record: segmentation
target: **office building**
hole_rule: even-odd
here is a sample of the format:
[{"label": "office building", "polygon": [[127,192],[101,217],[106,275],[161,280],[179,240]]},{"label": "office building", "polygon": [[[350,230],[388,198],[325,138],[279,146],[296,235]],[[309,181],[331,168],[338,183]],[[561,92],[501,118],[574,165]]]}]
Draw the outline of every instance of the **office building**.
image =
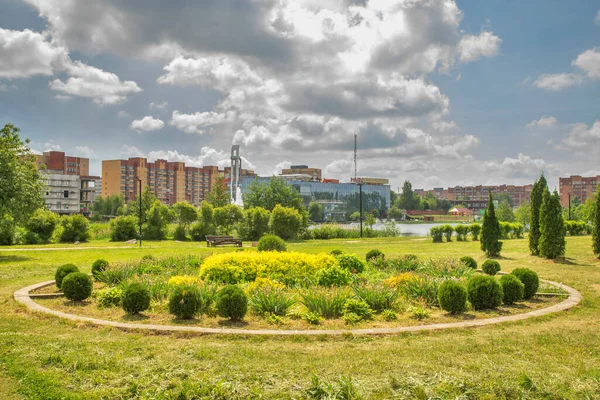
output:
[{"label": "office building", "polygon": [[575,197],[576,197],[584,204],[588,199],[594,196],[600,183],[600,175],[593,177],[585,177],[574,175],[567,178],[559,178],[559,192],[561,205],[567,209],[569,205],[569,196],[572,202]]},{"label": "office building", "polygon": [[504,185],[497,185],[485,186],[481,185],[475,186],[460,186],[450,187],[446,189],[442,188],[435,188],[431,190],[416,189],[413,191],[424,199],[429,193],[438,199],[443,199],[448,200],[456,204],[463,202],[471,202],[476,203],[487,202],[490,191],[494,197],[501,194],[505,194],[512,199],[513,207],[518,207],[523,203],[529,201],[532,188],[532,185],[525,185],[521,186],[515,185]]},{"label": "office building", "polygon": [[284,168],[281,173],[281,177],[287,180],[304,181],[322,181],[322,170],[315,168],[310,168],[306,165],[291,165],[290,168]]}]

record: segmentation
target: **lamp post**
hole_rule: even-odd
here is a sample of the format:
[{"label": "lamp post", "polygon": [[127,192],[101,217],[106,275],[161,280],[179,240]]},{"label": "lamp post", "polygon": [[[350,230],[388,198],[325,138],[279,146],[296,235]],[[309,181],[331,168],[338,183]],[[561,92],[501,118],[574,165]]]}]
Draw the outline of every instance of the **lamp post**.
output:
[{"label": "lamp post", "polygon": [[571,192],[569,192],[568,195],[568,216],[569,222],[571,219]]},{"label": "lamp post", "polygon": [[140,249],[142,246],[142,180],[138,178],[138,188],[139,208],[139,241]]},{"label": "lamp post", "polygon": [[360,218],[360,237],[362,240],[363,236],[363,207],[362,196],[362,182],[359,182],[359,198]]}]

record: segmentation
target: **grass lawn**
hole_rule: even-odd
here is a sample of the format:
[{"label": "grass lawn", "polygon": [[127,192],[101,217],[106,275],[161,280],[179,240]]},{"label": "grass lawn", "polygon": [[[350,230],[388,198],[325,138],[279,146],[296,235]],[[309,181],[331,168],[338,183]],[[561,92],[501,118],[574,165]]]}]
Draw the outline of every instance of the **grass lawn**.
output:
[{"label": "grass lawn", "polygon": [[[34,250],[30,247],[0,249],[0,398],[68,399],[121,398],[303,398],[323,392],[357,392],[364,398],[545,398],[600,399],[600,263],[591,253],[591,238],[587,237],[567,237],[567,261],[558,263],[528,256],[526,239],[504,241],[502,269],[508,271],[518,267],[532,267],[541,277],[571,285],[583,293],[583,304],[567,312],[526,321],[481,328],[377,337],[266,337],[163,335],[124,332],[114,329],[82,325],[29,312],[15,303],[11,296],[17,288],[53,278],[55,267],[66,262],[76,263],[87,273],[96,258],[114,261],[140,258],[144,255],[186,254],[211,251],[203,243],[145,242],[143,248],[101,241],[78,245],[49,245],[43,250]],[[480,264],[484,260],[478,242],[431,243],[427,238],[398,238],[393,239],[340,240],[291,243],[289,249],[310,252],[328,252],[335,248],[363,256],[369,249],[378,248],[388,255],[412,253],[422,257],[474,256]]]}]

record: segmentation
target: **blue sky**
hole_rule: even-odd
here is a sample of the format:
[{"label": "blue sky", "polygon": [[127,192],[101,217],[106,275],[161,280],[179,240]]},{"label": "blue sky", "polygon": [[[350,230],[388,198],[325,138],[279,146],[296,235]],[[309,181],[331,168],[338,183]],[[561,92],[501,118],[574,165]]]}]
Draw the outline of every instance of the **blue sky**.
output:
[{"label": "blue sky", "polygon": [[554,186],[558,177],[573,174],[600,174],[600,7],[599,1],[499,1],[495,2],[432,0],[262,0],[230,2],[207,0],[188,6],[185,1],[148,0],[141,9],[135,1],[98,0],[91,5],[57,0],[0,0],[0,123],[15,123],[31,141],[34,151],[56,149],[91,158],[92,172],[99,173],[101,160],[138,156],[183,161],[191,165],[226,165],[231,144],[240,144],[247,167],[267,176],[290,164],[302,163],[322,168],[326,177],[348,180],[352,173],[352,134],[359,133],[359,175],[389,178],[395,188],[408,178],[419,189],[461,184],[530,183],[543,171]]}]

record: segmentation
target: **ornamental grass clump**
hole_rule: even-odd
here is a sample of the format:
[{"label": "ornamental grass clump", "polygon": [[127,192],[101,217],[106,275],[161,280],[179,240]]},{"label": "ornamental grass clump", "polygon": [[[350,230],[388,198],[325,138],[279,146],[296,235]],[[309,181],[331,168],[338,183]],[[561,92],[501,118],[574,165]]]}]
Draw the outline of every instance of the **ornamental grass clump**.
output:
[{"label": "ornamental grass clump", "polygon": [[314,289],[301,294],[301,298],[300,302],[308,309],[309,313],[313,313],[327,319],[338,318],[343,315],[345,302],[351,297],[349,291],[345,290],[319,289]]},{"label": "ornamental grass clump", "polygon": [[503,298],[503,292],[501,284],[493,277],[488,275],[475,275],[468,281],[467,286],[468,298],[475,310],[494,309],[501,305]]},{"label": "ornamental grass clump", "polygon": [[63,279],[62,284],[62,290],[65,296],[68,300],[75,301],[82,301],[91,296],[93,283],[91,278],[87,275],[83,273],[78,272],[74,272],[69,274]]},{"label": "ornamental grass clump", "polygon": [[385,258],[385,255],[381,251],[377,249],[374,249],[367,252],[366,257],[365,256],[367,262],[373,261],[374,259],[379,258]]},{"label": "ornamental grass clump", "polygon": [[281,288],[264,287],[253,291],[249,298],[250,308],[256,313],[263,316],[268,315],[285,316],[290,307],[297,303],[296,298],[292,295],[287,293]]},{"label": "ornamental grass clump", "polygon": [[257,251],[270,251],[285,252],[287,249],[286,245],[283,239],[275,235],[265,235],[259,239],[257,247]]},{"label": "ornamental grass clump", "polygon": [[524,295],[524,285],[516,276],[512,275],[505,275],[500,278],[500,284],[502,285],[503,293],[503,303],[507,305],[511,305],[518,301],[522,300]]},{"label": "ornamental grass clump", "polygon": [[101,259],[97,259],[92,265],[91,272],[93,276],[96,280],[98,280],[99,274],[103,272],[109,266],[109,262],[105,260]]},{"label": "ornamental grass clump", "polygon": [[535,296],[539,287],[539,278],[538,274],[534,271],[530,269],[526,268],[517,268],[510,273],[517,277],[524,285],[524,290],[523,299],[530,299]]},{"label": "ornamental grass clump", "polygon": [[241,288],[235,285],[228,285],[221,289],[217,294],[216,305],[218,313],[221,317],[227,318],[233,321],[239,321],[243,319],[247,313],[248,303],[248,298]]},{"label": "ornamental grass clump", "polygon": [[141,283],[137,282],[133,282],[127,286],[123,293],[122,302],[122,306],[125,312],[129,314],[137,314],[148,309],[150,305],[151,297],[147,287]]},{"label": "ornamental grass clump", "polygon": [[176,285],[174,288],[169,298],[168,307],[170,313],[181,319],[192,319],[196,315],[201,313],[202,309],[202,300],[198,288],[190,285]]},{"label": "ornamental grass clump", "polygon": [[364,285],[358,286],[353,289],[357,298],[365,302],[374,312],[379,313],[386,309],[393,309],[397,301],[399,294],[398,290],[389,286],[368,284],[370,285]]},{"label": "ornamental grass clump", "polygon": [[467,291],[463,284],[454,280],[447,280],[441,284],[438,290],[438,300],[440,307],[444,310],[454,314],[463,312],[466,308],[467,295]]},{"label": "ornamental grass clump", "polygon": [[498,261],[492,260],[487,260],[483,263],[482,268],[483,272],[489,275],[493,276],[497,274],[501,269],[501,267]]},{"label": "ornamental grass clump", "polygon": [[468,256],[464,256],[460,258],[460,261],[466,266],[474,270],[478,269],[477,268],[477,264],[476,260],[472,257]]},{"label": "ornamental grass clump", "polygon": [[354,254],[343,254],[336,257],[340,267],[354,274],[358,274],[363,272],[365,267],[365,263],[359,257]]},{"label": "ornamental grass clump", "polygon": [[58,289],[61,289],[63,280],[67,275],[71,273],[75,273],[79,272],[79,271],[78,267],[72,264],[66,264],[59,267],[58,267],[55,273],[55,282]]}]

